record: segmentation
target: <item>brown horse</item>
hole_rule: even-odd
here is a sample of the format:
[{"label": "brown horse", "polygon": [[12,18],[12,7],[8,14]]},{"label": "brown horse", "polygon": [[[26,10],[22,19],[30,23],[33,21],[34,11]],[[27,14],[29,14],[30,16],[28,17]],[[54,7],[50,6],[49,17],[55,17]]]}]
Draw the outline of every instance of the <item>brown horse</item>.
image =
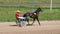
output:
[{"label": "brown horse", "polygon": [[37,20],[40,26],[40,23],[38,18],[39,12],[42,12],[42,9],[41,8],[37,8],[37,10],[35,12],[31,13],[28,12],[23,15],[23,17],[26,17],[26,21],[27,21],[29,25],[29,17],[33,19],[33,21],[32,26],[35,20]]}]

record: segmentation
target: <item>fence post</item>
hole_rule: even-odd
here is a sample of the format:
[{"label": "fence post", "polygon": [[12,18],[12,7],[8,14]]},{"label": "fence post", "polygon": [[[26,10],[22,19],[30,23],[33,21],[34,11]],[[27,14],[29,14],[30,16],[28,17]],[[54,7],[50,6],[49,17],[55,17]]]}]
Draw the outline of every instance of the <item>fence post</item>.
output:
[{"label": "fence post", "polygon": [[52,11],[52,0],[50,2],[50,11]]}]

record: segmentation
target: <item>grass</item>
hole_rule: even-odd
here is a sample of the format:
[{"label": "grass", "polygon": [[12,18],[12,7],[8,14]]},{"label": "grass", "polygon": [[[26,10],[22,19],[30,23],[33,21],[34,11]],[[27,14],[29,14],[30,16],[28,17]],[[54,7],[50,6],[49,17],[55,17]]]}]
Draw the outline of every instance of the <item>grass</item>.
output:
[{"label": "grass", "polygon": [[[59,14],[60,14],[60,10],[59,9],[53,9],[51,12],[48,9],[45,9],[45,11],[40,14],[41,17],[39,17],[40,18],[40,20],[60,20],[60,15]],[[46,10],[47,10],[47,11]]]},{"label": "grass", "polygon": [[[27,12],[32,12],[36,10],[38,8],[36,7],[32,7],[34,8],[21,6],[16,7],[18,6],[0,6],[0,22],[6,22],[6,21],[10,22],[11,21],[15,21],[16,20],[15,17],[16,10],[20,10],[22,15]],[[45,8],[41,7],[43,11],[43,13],[42,11],[39,15],[39,20],[60,20],[60,8],[56,9],[56,8],[51,11],[50,13],[49,8],[50,7],[43,7]],[[31,18],[30,20],[32,20]]]},{"label": "grass", "polygon": [[[4,2],[13,3],[18,3],[16,2],[24,3],[35,2],[35,3],[40,2],[50,2],[50,0],[33,0],[35,1],[31,0],[0,0],[0,3],[6,3]],[[60,0],[53,0],[53,2],[60,2]]]}]

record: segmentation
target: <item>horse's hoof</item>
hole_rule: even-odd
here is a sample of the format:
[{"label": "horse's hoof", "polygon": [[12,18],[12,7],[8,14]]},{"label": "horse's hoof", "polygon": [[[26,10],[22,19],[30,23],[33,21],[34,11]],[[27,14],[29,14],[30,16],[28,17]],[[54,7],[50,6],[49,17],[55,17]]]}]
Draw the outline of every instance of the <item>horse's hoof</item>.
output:
[{"label": "horse's hoof", "polygon": [[33,25],[32,23],[31,25]]},{"label": "horse's hoof", "polygon": [[39,25],[41,25],[40,22]]}]

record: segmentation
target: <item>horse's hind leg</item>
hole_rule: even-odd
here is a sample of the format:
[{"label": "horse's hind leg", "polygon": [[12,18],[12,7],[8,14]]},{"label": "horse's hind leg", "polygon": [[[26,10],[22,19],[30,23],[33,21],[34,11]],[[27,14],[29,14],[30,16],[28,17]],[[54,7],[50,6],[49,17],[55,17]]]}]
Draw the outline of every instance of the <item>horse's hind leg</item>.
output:
[{"label": "horse's hind leg", "polygon": [[35,20],[35,17],[33,20],[32,26]]},{"label": "horse's hind leg", "polygon": [[28,25],[29,23],[29,19],[27,17],[26,21],[27,19]]},{"label": "horse's hind leg", "polygon": [[39,24],[40,25],[39,19],[37,18],[36,18]]}]

